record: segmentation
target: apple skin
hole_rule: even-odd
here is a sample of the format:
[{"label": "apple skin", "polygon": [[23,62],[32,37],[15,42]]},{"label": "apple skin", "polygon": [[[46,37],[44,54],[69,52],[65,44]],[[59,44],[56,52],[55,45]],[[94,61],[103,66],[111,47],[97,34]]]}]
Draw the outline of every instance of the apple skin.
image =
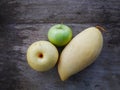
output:
[{"label": "apple skin", "polygon": [[49,29],[48,34],[48,38],[50,42],[57,46],[63,46],[67,44],[72,38],[72,32],[71,28],[63,24],[57,24],[53,26]]},{"label": "apple skin", "polygon": [[54,67],[57,62],[59,54],[58,55],[58,50],[57,49],[54,45],[47,41],[39,41],[35,42],[31,45],[30,46],[27,51],[27,59],[28,63],[30,66],[32,68],[37,71],[42,71],[40,72],[44,71],[47,71]]}]

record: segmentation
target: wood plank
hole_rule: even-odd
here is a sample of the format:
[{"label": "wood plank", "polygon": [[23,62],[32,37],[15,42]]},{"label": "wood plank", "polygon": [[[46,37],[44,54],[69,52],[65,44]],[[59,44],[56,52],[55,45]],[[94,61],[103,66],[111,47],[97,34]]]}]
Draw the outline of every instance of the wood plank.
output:
[{"label": "wood plank", "polygon": [[120,21],[120,7],[119,9],[120,4],[120,0],[82,0],[58,0],[60,1],[52,0],[1,0],[0,3],[0,21],[3,21],[0,23],[59,23],[63,22],[68,23],[119,23]]},{"label": "wood plank", "polygon": [[[54,24],[50,23],[52,24],[16,24],[4,25],[0,27],[0,89],[3,90],[9,90],[7,89],[16,90],[119,90],[120,86],[120,54],[119,56],[120,50],[120,31],[119,26],[120,28],[120,23],[116,24],[101,24],[101,26],[103,26],[107,29],[107,33],[104,33],[104,46],[101,54],[93,64],[86,69],[73,76],[66,81],[62,82],[59,77],[57,70],[57,66],[49,71],[44,73],[37,72],[31,69],[27,63],[26,58],[26,51],[29,45],[34,42],[38,40],[49,40],[47,39],[47,35],[48,29]],[[90,26],[94,26],[98,23],[93,23],[91,24],[66,24],[69,25],[73,30],[73,37],[84,29]],[[61,52],[63,48],[59,48],[59,53]]]},{"label": "wood plank", "polygon": [[[57,90],[119,90],[120,86],[120,43],[120,0],[0,0],[0,90]],[[57,65],[49,71],[44,73],[37,72],[31,69],[27,63],[26,58],[26,51],[29,45],[34,42],[38,40],[47,40],[47,33],[49,28],[55,23],[60,23],[63,22],[68,25],[73,29],[73,36],[77,35],[80,32],[84,29],[91,26],[100,25],[104,27],[108,31],[105,33],[103,33],[104,37],[104,46],[101,54],[93,64],[81,72],[73,76],[66,81],[62,82],[59,77],[57,70]],[[58,48],[60,54],[63,49],[63,47]]]}]

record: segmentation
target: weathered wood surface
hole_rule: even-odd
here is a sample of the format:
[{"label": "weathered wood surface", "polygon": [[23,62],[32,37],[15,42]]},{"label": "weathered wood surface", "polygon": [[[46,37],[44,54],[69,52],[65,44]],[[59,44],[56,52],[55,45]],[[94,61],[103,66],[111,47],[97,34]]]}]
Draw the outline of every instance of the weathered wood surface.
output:
[{"label": "weathered wood surface", "polygon": [[0,3],[0,19],[4,21],[4,23],[51,23],[61,22],[74,23],[110,23],[119,22],[120,20],[120,7],[119,9],[120,4],[120,0],[58,0],[60,1],[56,0],[1,0]]},{"label": "weathered wood surface", "polygon": [[[119,90],[120,88],[120,1],[118,0],[61,0],[6,0],[1,0],[0,3],[0,60],[0,90]],[[81,72],[73,76],[66,81],[62,82],[59,77],[57,70],[57,66],[49,71],[44,73],[37,72],[31,69],[27,63],[26,58],[26,51],[29,45],[35,41],[40,40],[47,40],[47,33],[49,28],[55,23],[64,22],[73,29],[73,37],[84,29],[90,26],[100,25],[106,28],[107,32],[103,34],[104,36],[104,46],[101,54],[93,64]],[[59,53],[61,52],[63,48],[59,48]]]}]

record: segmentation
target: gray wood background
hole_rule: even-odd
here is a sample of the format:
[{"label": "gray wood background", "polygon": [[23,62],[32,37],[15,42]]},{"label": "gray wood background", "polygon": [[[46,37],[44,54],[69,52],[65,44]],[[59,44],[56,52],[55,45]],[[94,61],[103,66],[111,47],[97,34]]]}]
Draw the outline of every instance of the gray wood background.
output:
[{"label": "gray wood background", "polygon": [[[0,0],[0,90],[120,90],[120,0]],[[104,44],[103,49],[100,55],[94,63],[90,66],[81,72],[73,76],[66,81],[62,82],[59,77],[57,70],[57,66],[49,71],[43,73],[32,70],[27,63],[26,58],[26,51],[29,45],[34,42],[38,40],[47,40],[47,33],[49,28],[53,25],[57,23],[61,23],[62,22],[69,26],[73,29],[73,36],[77,35],[80,32],[86,28],[91,26],[100,25],[104,27],[108,31],[105,33],[103,33],[104,39]],[[58,48],[60,54],[64,47],[60,47],[62,48]]]}]

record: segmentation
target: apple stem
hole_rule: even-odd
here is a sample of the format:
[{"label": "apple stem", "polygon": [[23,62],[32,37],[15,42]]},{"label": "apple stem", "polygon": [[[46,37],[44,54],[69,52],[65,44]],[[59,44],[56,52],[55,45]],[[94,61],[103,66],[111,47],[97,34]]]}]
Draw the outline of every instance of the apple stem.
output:
[{"label": "apple stem", "polygon": [[62,24],[61,24],[56,28],[61,29],[62,29]]}]

